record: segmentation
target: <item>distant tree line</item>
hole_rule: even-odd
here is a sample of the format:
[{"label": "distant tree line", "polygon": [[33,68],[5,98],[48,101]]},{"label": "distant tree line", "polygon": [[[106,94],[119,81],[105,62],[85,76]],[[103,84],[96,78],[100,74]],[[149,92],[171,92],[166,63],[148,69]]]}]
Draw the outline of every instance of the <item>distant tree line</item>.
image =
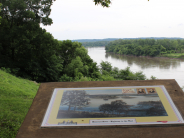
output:
[{"label": "distant tree line", "polygon": [[110,41],[99,41],[95,42],[81,42],[82,44],[82,46],[87,47],[101,47],[102,45],[102,47],[107,45],[107,43],[108,45]]},{"label": "distant tree line", "polygon": [[109,43],[105,48],[107,52],[113,52],[119,54],[125,55],[144,56],[152,56],[152,57],[164,54],[177,53],[184,53],[184,39],[176,39],[178,40],[172,39],[134,39],[126,40],[118,39],[120,40],[116,40]]},{"label": "distant tree line", "polygon": [[106,38],[104,39],[80,39],[72,40],[74,43],[74,41],[81,42],[81,43],[84,42],[91,42],[104,41],[113,41],[118,39],[120,38]]}]

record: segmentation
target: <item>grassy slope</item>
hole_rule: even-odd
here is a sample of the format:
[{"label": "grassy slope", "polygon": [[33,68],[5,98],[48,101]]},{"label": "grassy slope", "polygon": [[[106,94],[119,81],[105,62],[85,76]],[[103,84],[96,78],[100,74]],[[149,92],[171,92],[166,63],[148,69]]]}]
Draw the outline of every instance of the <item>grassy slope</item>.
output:
[{"label": "grassy slope", "polygon": [[25,79],[18,78],[1,70],[0,71],[0,138],[13,138],[16,136],[17,132],[27,113],[30,107],[34,97],[35,96],[39,86],[39,84],[35,84],[35,83]]},{"label": "grassy slope", "polygon": [[184,59],[184,53],[173,53],[169,54],[164,54],[157,57],[162,57],[175,58],[179,58]]}]

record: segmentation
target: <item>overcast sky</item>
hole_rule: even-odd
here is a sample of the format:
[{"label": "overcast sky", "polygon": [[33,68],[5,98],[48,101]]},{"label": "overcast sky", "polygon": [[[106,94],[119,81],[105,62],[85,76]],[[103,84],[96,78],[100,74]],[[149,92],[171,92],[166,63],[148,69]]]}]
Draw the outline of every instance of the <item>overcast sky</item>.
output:
[{"label": "overcast sky", "polygon": [[53,35],[55,39],[62,40],[71,39],[69,40],[80,39],[92,39],[115,38],[125,38],[148,37],[180,37],[184,38],[184,0],[121,0],[113,0],[109,8],[103,8],[101,5],[95,6],[93,0],[56,0],[51,8],[52,10],[50,17],[53,19],[53,24],[50,26],[41,26]]}]

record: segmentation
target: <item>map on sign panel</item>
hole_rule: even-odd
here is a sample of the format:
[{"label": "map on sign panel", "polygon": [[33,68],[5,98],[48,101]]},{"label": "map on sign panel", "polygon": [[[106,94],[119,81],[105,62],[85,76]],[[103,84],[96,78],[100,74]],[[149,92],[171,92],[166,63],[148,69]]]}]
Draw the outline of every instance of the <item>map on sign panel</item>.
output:
[{"label": "map on sign panel", "polygon": [[47,110],[42,123],[41,127],[52,127],[75,126],[96,126],[119,125],[136,125],[159,124],[180,124],[184,123],[183,119],[164,86],[129,86],[124,87],[101,87],[79,88],[56,88],[53,93]]}]

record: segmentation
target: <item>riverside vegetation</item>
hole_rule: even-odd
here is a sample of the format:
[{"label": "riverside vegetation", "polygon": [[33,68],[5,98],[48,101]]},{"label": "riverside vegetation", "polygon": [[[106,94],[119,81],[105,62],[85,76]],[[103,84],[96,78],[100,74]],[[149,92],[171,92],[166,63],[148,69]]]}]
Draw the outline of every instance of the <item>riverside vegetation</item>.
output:
[{"label": "riverside vegetation", "polygon": [[111,42],[107,45],[106,46],[105,48],[107,52],[113,52],[119,54],[125,55],[144,56],[149,56],[153,57],[157,56],[162,57],[180,58],[184,58],[184,39],[176,39],[178,40],[170,39],[136,39],[124,40],[120,39]]},{"label": "riverside vegetation", "polygon": [[184,58],[184,39],[180,38],[168,38],[156,37],[154,38],[126,38],[120,39],[116,38],[112,39],[90,39],[74,40],[80,42],[81,42],[84,47],[106,47],[106,51],[108,52],[112,52],[118,54],[126,55],[143,56],[159,57],[176,58]]}]

